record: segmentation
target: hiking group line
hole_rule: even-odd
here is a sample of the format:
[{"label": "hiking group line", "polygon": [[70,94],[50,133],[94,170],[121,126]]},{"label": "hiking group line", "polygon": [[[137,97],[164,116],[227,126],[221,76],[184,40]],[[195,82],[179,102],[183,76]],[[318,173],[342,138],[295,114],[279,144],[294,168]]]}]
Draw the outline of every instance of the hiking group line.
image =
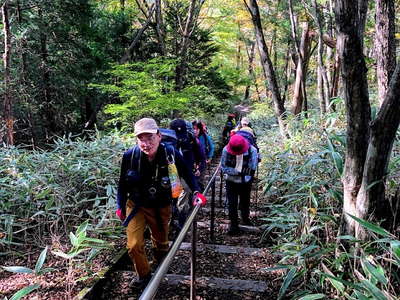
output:
[{"label": "hiking group line", "polygon": [[[195,294],[194,288],[196,261],[196,214],[207,202],[205,195],[211,187],[212,192],[210,230],[210,238],[213,239],[215,198],[215,180],[221,169],[220,202],[222,198],[222,172],[225,180],[226,196],[230,222],[228,235],[239,235],[238,208],[241,212],[241,222],[245,225],[252,226],[249,216],[250,195],[258,163],[260,159],[255,135],[246,117],[242,118],[240,126],[230,129],[235,125],[230,114],[222,134],[223,140],[227,143],[222,150],[221,161],[205,189],[204,184],[207,167],[211,162],[215,152],[214,142],[207,133],[206,125],[201,121],[188,122],[182,119],[173,119],[168,129],[159,128],[157,122],[150,118],[142,118],[134,124],[134,133],[137,139],[137,144],[125,152],[122,158],[120,177],[118,185],[116,213],[126,228],[128,254],[138,276],[131,281],[132,288],[144,289],[149,283],[149,293],[155,293],[159,284],[175,254],[171,250],[177,250],[192,225],[192,272],[191,297]],[[153,268],[158,266],[157,276],[152,279],[151,268],[145,249],[145,231],[147,227],[150,231],[153,256]],[[169,249],[168,235],[172,225],[176,225],[180,232],[172,248]]]}]

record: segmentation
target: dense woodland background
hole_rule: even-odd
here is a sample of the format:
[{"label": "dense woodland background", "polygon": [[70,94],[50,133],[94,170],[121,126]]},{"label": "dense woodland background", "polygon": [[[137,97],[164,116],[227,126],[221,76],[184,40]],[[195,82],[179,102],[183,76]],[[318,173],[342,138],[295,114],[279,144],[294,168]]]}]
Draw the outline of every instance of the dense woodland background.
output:
[{"label": "dense woodland background", "polygon": [[400,169],[398,128],[400,120],[400,71],[398,53],[400,4],[395,0],[358,1],[332,0],[223,0],[147,0],[62,0],[2,0],[2,31],[1,40],[3,52],[1,95],[2,106],[0,136],[3,143],[0,149],[0,265],[12,257],[24,256],[25,247],[37,249],[47,245],[71,264],[93,256],[105,247],[100,240],[88,241],[90,251],[83,251],[79,244],[66,242],[71,231],[104,239],[118,237],[121,231],[113,215],[120,155],[135,142],[131,135],[133,121],[144,116],[155,117],[164,127],[175,116],[204,119],[215,141],[219,141],[227,112],[234,112],[237,105],[251,106],[249,116],[257,133],[263,159],[260,165],[260,173],[270,217],[265,219],[264,237],[272,240],[276,251],[283,253],[280,268],[286,269],[281,292],[295,298],[309,294],[350,299],[395,299],[400,292],[400,251],[398,211],[400,192],[398,187]]}]

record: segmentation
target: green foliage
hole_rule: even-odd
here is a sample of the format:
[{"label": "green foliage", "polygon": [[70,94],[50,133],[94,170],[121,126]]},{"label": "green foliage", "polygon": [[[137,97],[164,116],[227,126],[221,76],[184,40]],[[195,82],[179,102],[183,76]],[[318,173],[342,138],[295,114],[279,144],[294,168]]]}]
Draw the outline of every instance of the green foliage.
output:
[{"label": "green foliage", "polygon": [[17,3],[21,8],[19,16],[11,26],[13,41],[12,49],[15,54],[11,56],[11,75],[16,84],[12,84],[13,94],[13,101],[16,106],[14,110],[16,121],[15,127],[17,141],[41,144],[42,140],[66,132],[73,132],[80,131],[94,109],[101,103],[107,100],[99,93],[88,88],[88,82],[92,81],[103,82],[105,79],[102,71],[108,69],[108,64],[119,59],[128,43],[132,32],[131,23],[136,14],[134,10],[116,11],[105,10],[100,2],[85,0],[76,1],[44,0],[22,0]]},{"label": "green foliage", "polygon": [[[258,120],[257,110],[250,115],[255,123],[266,128],[259,140],[259,144],[263,158],[260,169],[260,176],[264,183],[264,194],[269,197],[268,215],[265,219],[263,241],[271,240],[277,245],[273,246],[280,255],[279,267],[288,270],[284,276],[279,296],[297,299],[318,299],[328,295],[345,299],[394,299],[400,282],[396,274],[399,269],[400,243],[396,237],[376,224],[351,216],[375,236],[373,240],[364,243],[351,236],[339,236],[338,239],[358,248],[360,255],[348,253],[338,245],[337,239],[343,203],[341,180],[346,142],[344,131],[345,125],[341,99],[335,99],[337,111],[320,118],[318,112],[310,111],[307,119],[293,119],[289,117],[286,121],[291,134],[291,139],[282,141],[275,133],[275,125],[265,120]],[[394,157],[391,162],[390,178],[397,182],[394,174],[398,174],[399,163]],[[395,142],[393,149],[397,154],[399,143]],[[388,193],[394,193],[396,189],[389,189]],[[325,127],[321,131],[321,123]]]},{"label": "green foliage", "polygon": [[214,113],[222,109],[222,104],[211,92],[207,86],[188,86],[179,92],[175,90],[174,83],[165,79],[173,77],[176,64],[174,60],[168,59],[157,58],[147,61],[121,65],[116,65],[108,72],[115,78],[116,84],[91,85],[105,92],[116,95],[121,99],[122,103],[108,104],[105,109],[105,112],[113,117],[107,123],[112,124],[121,123],[123,127],[131,128],[133,121],[141,117],[150,116],[159,119],[171,117],[174,111],[179,111],[183,116],[188,115],[193,116],[205,113]]},{"label": "green foliage", "polygon": [[[35,284],[33,285],[32,285],[25,287],[14,294],[9,300],[17,300],[21,299],[27,295],[40,287],[40,285],[39,284]],[[4,299],[7,300],[7,298]]]},{"label": "green foliage", "polygon": [[53,251],[53,255],[54,254],[68,260],[74,259],[81,254],[86,251],[93,251],[89,255],[87,259],[88,261],[94,258],[94,254],[93,250],[109,249],[110,245],[103,240],[94,238],[87,237],[87,232],[88,226],[89,224],[87,219],[86,221],[79,225],[74,235],[71,231],[69,235],[72,246],[69,252],[65,253],[61,251]]},{"label": "green foliage", "polygon": [[[3,266],[2,268],[7,271],[15,273],[22,273],[33,274],[37,276],[42,275],[48,272],[51,272],[55,270],[54,268],[43,268],[44,263],[46,258],[48,247],[46,247],[41,253],[38,258],[34,269],[26,268],[28,267],[14,266]],[[16,300],[21,299],[33,291],[39,288],[41,284],[36,284],[24,287],[13,295],[10,299],[11,300]]]},{"label": "green foliage", "polygon": [[42,268],[45,261],[48,249],[48,247],[46,247],[41,253],[39,256],[34,269],[26,268],[28,267],[12,266],[3,266],[2,268],[7,271],[17,273],[24,273],[33,274],[38,276],[44,274],[48,272],[51,272],[55,270],[54,268]]},{"label": "green foliage", "polygon": [[107,234],[115,237],[115,228],[113,211],[115,207],[115,200],[117,180],[119,176],[119,161],[122,153],[132,142],[128,139],[115,134],[103,137],[97,136],[92,142],[70,137],[57,140],[53,148],[46,151],[41,150],[31,151],[21,148],[1,148],[0,153],[0,209],[2,213],[0,220],[0,232],[4,233],[0,240],[0,244],[6,246],[1,249],[9,249],[16,247],[15,243],[29,237],[30,228],[35,228],[35,238],[30,241],[40,244],[44,232],[49,232],[50,226],[55,233],[55,228],[67,230],[82,219],[89,219],[97,234]]},{"label": "green foliage", "polygon": [[[354,219],[363,227],[372,233],[376,233],[383,236],[383,239],[376,238],[369,242],[365,242],[360,245],[360,241],[355,240],[350,240],[351,243],[357,243],[362,254],[361,257],[357,257],[359,264],[359,268],[354,270],[350,274],[344,270],[337,270],[338,275],[335,276],[331,270],[324,266],[322,277],[327,279],[337,291],[339,295],[351,299],[396,299],[396,295],[393,288],[400,283],[398,276],[395,275],[400,267],[400,261],[398,258],[398,246],[400,242],[396,237],[377,225],[350,215]],[[347,280],[343,280],[344,275],[351,278]],[[342,239],[347,237],[338,237]]]}]

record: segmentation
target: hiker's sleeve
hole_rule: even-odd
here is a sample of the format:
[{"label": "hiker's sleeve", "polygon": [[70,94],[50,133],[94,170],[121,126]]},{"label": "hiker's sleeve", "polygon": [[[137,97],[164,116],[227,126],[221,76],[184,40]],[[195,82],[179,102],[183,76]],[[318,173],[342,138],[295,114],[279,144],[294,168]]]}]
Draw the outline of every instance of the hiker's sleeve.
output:
[{"label": "hiker's sleeve", "polygon": [[197,138],[194,138],[193,145],[194,143],[193,151],[194,155],[195,163],[200,165],[205,159],[205,157],[203,149],[202,149],[200,144]]},{"label": "hiker's sleeve", "polygon": [[133,150],[131,149],[124,153],[121,164],[120,176],[118,184],[117,195],[117,208],[123,210],[121,211],[125,214],[128,190],[125,178],[127,172],[129,167],[130,159]]},{"label": "hiker's sleeve", "polygon": [[206,135],[207,141],[208,139],[209,146],[210,150],[209,148],[209,153],[207,154],[207,158],[210,159],[214,156],[214,152],[215,148],[212,138],[208,135]]},{"label": "hiker's sleeve", "polygon": [[251,162],[250,167],[252,170],[256,170],[258,162],[258,153],[257,149],[253,146],[249,146],[251,147]]},{"label": "hiker's sleeve", "polygon": [[175,152],[175,163],[178,170],[179,176],[183,178],[188,185],[192,191],[200,191],[197,181],[196,181],[192,171],[188,169],[188,166],[186,165],[182,156],[179,152]]},{"label": "hiker's sleeve", "polygon": [[226,148],[224,148],[222,153],[221,160],[221,168],[223,172],[224,173],[230,175],[237,175],[240,173],[234,168],[226,166],[227,152]]},{"label": "hiker's sleeve", "polygon": [[203,146],[203,145],[198,138],[196,138],[196,142],[198,151],[198,159],[197,163],[199,167],[199,170],[202,171],[205,169],[206,165],[206,155],[205,150]]}]

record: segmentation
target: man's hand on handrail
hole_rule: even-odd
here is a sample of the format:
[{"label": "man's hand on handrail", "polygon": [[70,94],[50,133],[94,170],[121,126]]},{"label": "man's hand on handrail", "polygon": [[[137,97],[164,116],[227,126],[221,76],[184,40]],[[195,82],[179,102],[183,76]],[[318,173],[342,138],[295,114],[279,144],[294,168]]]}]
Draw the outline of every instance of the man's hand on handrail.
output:
[{"label": "man's hand on handrail", "polygon": [[199,206],[203,206],[202,207],[206,205],[207,201],[206,197],[201,193],[196,191],[195,190],[193,197],[193,205],[195,206],[199,204],[201,205]]}]

